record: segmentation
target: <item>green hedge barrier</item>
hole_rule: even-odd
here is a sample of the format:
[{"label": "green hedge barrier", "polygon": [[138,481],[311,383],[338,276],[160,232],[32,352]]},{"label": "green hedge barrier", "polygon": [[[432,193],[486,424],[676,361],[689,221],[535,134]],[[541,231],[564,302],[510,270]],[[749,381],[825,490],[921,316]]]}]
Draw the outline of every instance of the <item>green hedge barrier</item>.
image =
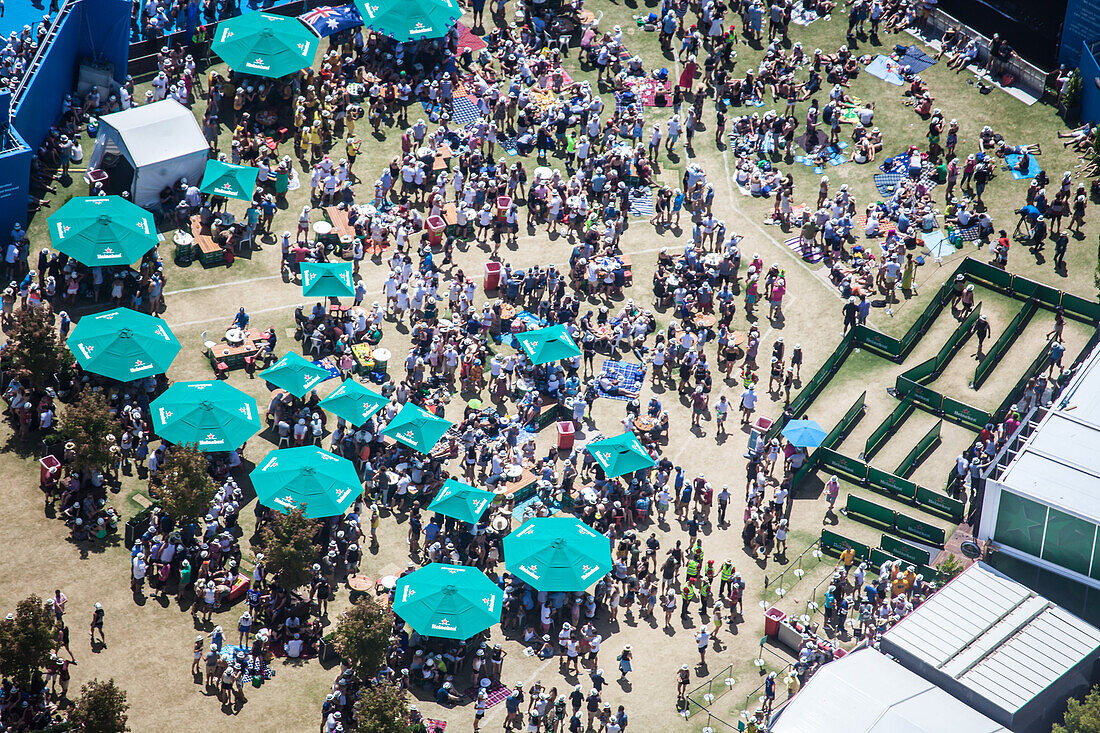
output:
[{"label": "green hedge barrier", "polygon": [[1014,342],[1022,332],[1038,309],[1038,300],[1029,299],[1000,335],[997,340],[976,367],[971,386],[975,390],[979,389],[985,380]]},{"label": "green hedge barrier", "polygon": [[931,561],[931,553],[902,540],[887,534],[883,534],[880,541],[880,545],[882,549],[890,553],[896,557],[914,564],[927,566]]},{"label": "green hedge barrier", "polygon": [[916,484],[902,477],[872,466],[868,466],[868,472],[867,481],[872,487],[881,489],[895,496],[910,500],[916,499]]},{"label": "green hedge barrier", "polygon": [[863,411],[865,404],[866,390],[857,399],[833,429],[827,435],[820,446],[831,448],[847,433]]},{"label": "green hedge barrier", "polygon": [[902,373],[902,377],[906,378],[916,383],[921,383],[935,373],[936,369],[937,357],[932,357],[927,360]]},{"label": "green hedge barrier", "polygon": [[915,500],[924,509],[934,509],[942,512],[956,521],[961,521],[965,515],[965,502],[957,500],[947,495],[924,487],[917,486]]},{"label": "green hedge barrier", "polygon": [[900,533],[912,536],[937,546],[943,546],[945,539],[945,532],[943,528],[919,520],[900,513],[895,513],[895,520],[894,527]]},{"label": "green hedge barrier", "polygon": [[895,470],[895,474],[907,479],[919,462],[925,458],[939,438],[943,420],[939,420],[918,442],[907,454]]},{"label": "green hedge barrier", "polygon": [[871,550],[867,545],[847,538],[826,528],[821,531],[820,544],[823,551],[829,551],[838,554],[843,551],[846,547],[851,547],[855,552],[857,557],[863,560],[869,558]]},{"label": "green hedge barrier", "polygon": [[892,431],[896,430],[909,416],[915,408],[914,404],[911,398],[906,397],[897,405],[891,413],[872,433],[865,445],[863,458],[869,461],[884,443]]},{"label": "green hedge barrier", "polygon": [[843,455],[829,448],[820,448],[814,453],[820,456],[821,464],[828,468],[847,475],[862,483],[867,480],[868,470],[868,465],[861,461]]},{"label": "green hedge barrier", "polygon": [[848,494],[845,506],[845,513],[850,516],[866,519],[890,528],[895,528],[897,512],[853,494]]}]

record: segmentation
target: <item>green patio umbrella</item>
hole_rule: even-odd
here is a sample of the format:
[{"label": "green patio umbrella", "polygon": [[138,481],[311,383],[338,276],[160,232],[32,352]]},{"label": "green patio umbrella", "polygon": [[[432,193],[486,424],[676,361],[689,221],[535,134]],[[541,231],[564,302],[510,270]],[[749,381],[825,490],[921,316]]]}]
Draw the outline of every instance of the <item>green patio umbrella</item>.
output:
[{"label": "green patio umbrella", "polygon": [[66,343],[82,367],[87,371],[125,382],[140,379],[167,371],[182,346],[163,320],[126,308],[120,308],[82,317],[69,335]]},{"label": "green patio umbrella", "polygon": [[655,462],[641,445],[634,433],[628,432],[615,437],[595,442],[587,445],[586,449],[601,467],[608,477],[614,477],[654,466]]},{"label": "green patio umbrella", "polygon": [[207,162],[200,188],[203,193],[242,200],[251,201],[256,185],[258,171],[256,167],[229,164],[216,159],[212,159]]},{"label": "green patio umbrella", "polygon": [[371,416],[388,403],[388,399],[368,389],[354,379],[347,379],[328,396],[320,401],[319,405],[326,410],[342,418],[355,427],[363,425]]},{"label": "green patio umbrella", "polygon": [[319,42],[318,36],[295,17],[282,16],[256,12],[251,12],[218,23],[211,49],[236,72],[276,78],[291,74],[312,65]]},{"label": "green patio umbrella", "polygon": [[539,365],[554,361],[572,358],[578,356],[582,353],[564,326],[560,324],[544,328],[523,332],[517,335],[520,346],[527,355],[533,365]]},{"label": "green patio umbrella", "polygon": [[249,475],[260,504],[287,513],[301,507],[308,518],[323,518],[341,515],[362,491],[362,484],[352,462],[315,446],[305,446],[271,451]]},{"label": "green patio umbrella", "polygon": [[259,376],[277,387],[284,389],[296,397],[302,397],[319,384],[331,377],[330,373],[323,366],[309,361],[295,352],[288,352],[266,370],[261,372]]},{"label": "green patio umbrella", "polygon": [[612,565],[610,540],[579,520],[571,517],[547,517],[528,520],[516,531],[506,536],[503,543],[506,569],[540,591],[560,591],[573,592],[584,591],[610,570]]},{"label": "green patio umbrella", "polygon": [[73,197],[47,220],[52,244],[55,249],[88,266],[131,265],[159,243],[153,215],[138,206],[119,196]]},{"label": "green patio umbrella", "polygon": [[193,444],[200,450],[210,452],[235,450],[262,429],[255,399],[238,389],[220,381],[176,382],[150,404],[154,429],[162,439],[175,444]]},{"label": "green patio umbrella", "polygon": [[445,35],[463,13],[456,0],[411,0],[407,2],[355,0],[355,4],[359,10],[365,25],[370,29],[402,42],[441,37]]},{"label": "green patio umbrella", "polygon": [[399,579],[396,585],[393,606],[394,613],[405,621],[422,636],[462,639],[470,638],[499,622],[504,592],[480,570],[474,567],[432,563]]},{"label": "green patio umbrella", "polygon": [[428,511],[434,511],[449,517],[472,524],[478,522],[484,512],[489,506],[496,496],[493,492],[479,489],[458,481],[452,478],[447,480],[437,493],[435,497],[428,507]]},{"label": "green patio umbrella", "polygon": [[302,289],[303,295],[307,297],[352,297],[355,293],[352,277],[352,262],[347,262],[343,263],[301,263]]},{"label": "green patio umbrella", "polygon": [[393,439],[424,454],[428,454],[453,423],[426,411],[410,402],[406,402],[400,411],[383,431],[383,435]]}]

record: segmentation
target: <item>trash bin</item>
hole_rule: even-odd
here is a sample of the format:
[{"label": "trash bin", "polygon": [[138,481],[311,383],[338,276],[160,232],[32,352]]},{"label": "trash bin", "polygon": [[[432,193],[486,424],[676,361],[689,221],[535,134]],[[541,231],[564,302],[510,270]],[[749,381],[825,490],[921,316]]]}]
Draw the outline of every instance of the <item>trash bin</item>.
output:
[{"label": "trash bin", "polygon": [[502,268],[500,262],[487,262],[484,266],[484,277],[483,286],[485,291],[498,290],[500,283]]},{"label": "trash bin", "polygon": [[765,611],[765,635],[770,638],[775,638],[779,632],[780,625],[786,618],[786,614],[776,607],[772,606]]},{"label": "trash bin", "polygon": [[41,485],[46,486],[53,484],[56,480],[59,474],[61,465],[57,457],[53,455],[47,455],[40,459],[40,481]]},{"label": "trash bin", "polygon": [[560,421],[556,423],[558,439],[557,446],[559,451],[570,451],[574,445],[575,435],[575,429],[572,421]]},{"label": "trash bin", "polygon": [[441,243],[446,227],[446,222],[441,216],[430,216],[426,222],[426,226],[428,233],[428,238],[431,245],[436,246]]}]

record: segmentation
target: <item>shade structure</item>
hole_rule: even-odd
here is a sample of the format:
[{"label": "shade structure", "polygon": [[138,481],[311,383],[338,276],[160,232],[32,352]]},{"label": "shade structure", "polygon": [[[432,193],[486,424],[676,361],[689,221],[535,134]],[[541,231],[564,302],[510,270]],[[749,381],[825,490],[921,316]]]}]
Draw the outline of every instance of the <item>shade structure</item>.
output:
[{"label": "shade structure", "polygon": [[311,65],[319,44],[318,36],[296,18],[257,12],[251,12],[218,23],[211,49],[235,71],[242,73],[277,78],[296,72]]},{"label": "shade structure", "polygon": [[82,317],[70,334],[66,343],[84,370],[124,382],[140,379],[167,371],[182,346],[162,320],[125,307]]},{"label": "shade structure", "polygon": [[522,349],[528,356],[532,364],[539,365],[554,361],[577,357],[582,353],[564,326],[560,324],[539,329],[523,332],[516,336]]},{"label": "shade structure", "polygon": [[576,592],[585,590],[611,569],[612,565],[610,540],[579,520],[571,517],[546,517],[528,520],[516,531],[506,536],[503,542],[504,556],[507,570],[540,591],[557,591]]},{"label": "shade structure", "polygon": [[200,450],[210,452],[234,450],[262,429],[255,399],[238,389],[220,381],[175,382],[150,405],[155,431],[162,439],[175,444],[193,444]]},{"label": "shade structure", "polygon": [[364,424],[371,416],[388,403],[388,399],[368,389],[354,379],[347,379],[328,396],[320,401],[319,405],[324,409],[342,418],[354,426],[358,427]]},{"label": "shade structure", "polygon": [[463,13],[456,0],[407,0],[401,3],[394,0],[380,0],[376,3],[369,0],[355,0],[355,4],[359,10],[365,25],[370,29],[388,36],[402,42],[443,37]]},{"label": "shade structure", "polygon": [[352,297],[355,292],[352,277],[352,270],[353,266],[351,262],[342,263],[301,263],[303,295],[307,297]]},{"label": "shade structure", "polygon": [[87,266],[131,265],[158,244],[158,235],[152,214],[119,196],[74,197],[48,218],[48,227],[54,248]]},{"label": "shade structure", "polygon": [[481,571],[474,567],[432,563],[399,579],[395,589],[393,611],[421,635],[455,639],[468,639],[499,622],[504,592]]},{"label": "shade structure", "polygon": [[250,166],[235,165],[212,159],[207,162],[200,187],[203,193],[235,199],[251,201],[256,185],[258,169]]},{"label": "shade structure", "polygon": [[263,379],[297,397],[302,397],[317,385],[326,380],[331,376],[325,368],[293,352],[289,352],[259,375]]},{"label": "shade structure", "polygon": [[352,462],[315,446],[305,446],[271,451],[249,475],[260,503],[285,513],[301,507],[308,518],[325,518],[342,514],[362,490],[362,485]]},{"label": "shade structure", "polygon": [[614,477],[651,467],[655,465],[654,461],[642,446],[634,433],[628,432],[615,437],[589,444],[586,448],[603,470],[608,477]]},{"label": "shade structure", "polygon": [[434,511],[457,520],[473,524],[479,521],[482,515],[492,502],[496,496],[493,492],[479,489],[453,479],[448,479],[440,489],[428,507],[428,511]]},{"label": "shade structure", "polygon": [[783,427],[782,434],[795,447],[816,447],[821,445],[827,435],[826,431],[813,420],[791,420]]},{"label": "shade structure", "polygon": [[383,435],[387,436],[423,454],[428,454],[453,423],[426,411],[410,402],[406,402],[400,411],[383,431]]}]

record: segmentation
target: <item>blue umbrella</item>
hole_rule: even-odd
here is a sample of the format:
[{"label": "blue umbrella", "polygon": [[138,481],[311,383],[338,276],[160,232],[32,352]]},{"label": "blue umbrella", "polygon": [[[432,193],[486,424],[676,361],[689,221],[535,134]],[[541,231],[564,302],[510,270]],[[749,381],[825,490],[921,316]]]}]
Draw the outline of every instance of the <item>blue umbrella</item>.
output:
[{"label": "blue umbrella", "polygon": [[793,420],[788,422],[782,431],[782,435],[793,445],[797,447],[819,447],[828,433],[813,420]]}]

